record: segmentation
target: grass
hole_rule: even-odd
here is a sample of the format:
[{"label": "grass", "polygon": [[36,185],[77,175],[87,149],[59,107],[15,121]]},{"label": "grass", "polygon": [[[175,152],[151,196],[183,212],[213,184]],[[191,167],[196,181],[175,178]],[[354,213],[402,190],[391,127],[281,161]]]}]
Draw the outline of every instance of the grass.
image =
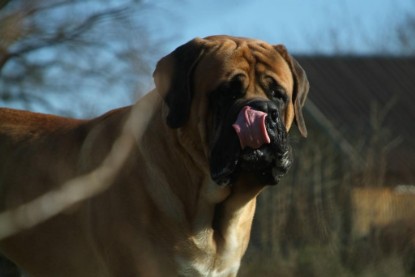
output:
[{"label": "grass", "polygon": [[361,252],[361,246],[355,245],[351,247],[353,251],[349,251],[349,257],[345,260],[338,249],[333,249],[333,247],[328,245],[308,245],[293,251],[289,257],[279,257],[279,255],[267,256],[251,251],[244,260],[238,276],[243,277],[259,276],[266,277],[329,277],[333,276],[340,277],[409,277],[415,275],[405,272],[402,256],[396,255],[381,255],[378,253],[369,253],[372,251],[365,251]]}]

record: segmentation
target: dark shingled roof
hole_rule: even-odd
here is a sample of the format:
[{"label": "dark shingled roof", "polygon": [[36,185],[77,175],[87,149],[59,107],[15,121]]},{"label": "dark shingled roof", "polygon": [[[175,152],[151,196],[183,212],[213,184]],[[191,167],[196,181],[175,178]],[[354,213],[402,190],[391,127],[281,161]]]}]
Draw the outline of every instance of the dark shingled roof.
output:
[{"label": "dark shingled roof", "polygon": [[412,177],[404,179],[415,182],[415,64],[415,57],[331,57],[301,56],[296,58],[307,73],[311,87],[309,97],[310,105],[305,108],[313,117],[317,118],[314,106],[329,122],[351,145],[360,136],[366,138],[370,136],[370,120],[374,105],[382,112],[388,109],[383,126],[390,132],[390,140],[395,139],[401,141],[388,155],[388,171]]}]

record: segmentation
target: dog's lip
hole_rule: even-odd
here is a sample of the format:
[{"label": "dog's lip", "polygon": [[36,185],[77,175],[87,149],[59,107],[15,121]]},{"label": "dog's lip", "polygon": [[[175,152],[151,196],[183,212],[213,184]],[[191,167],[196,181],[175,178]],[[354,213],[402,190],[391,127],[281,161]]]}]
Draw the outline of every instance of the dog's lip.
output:
[{"label": "dog's lip", "polygon": [[278,160],[282,155],[286,147],[285,128],[280,121],[272,121],[268,115],[265,121],[266,131],[270,138],[270,142],[262,145],[257,149],[253,149],[249,147],[242,148],[237,134],[232,126],[241,110],[258,99],[241,102],[241,101],[235,103],[230,107],[228,115],[224,123],[219,130],[220,134],[216,141],[220,141],[224,142],[216,146],[213,143],[212,153],[217,153],[212,155],[211,166],[211,177],[218,185],[227,185],[237,179],[240,174],[244,172],[255,175],[262,180],[261,183],[277,183],[280,176],[279,172],[279,164]]},{"label": "dog's lip", "polygon": [[[247,148],[246,148],[242,151],[239,157],[239,162],[243,168],[245,168],[250,171],[260,170],[266,168],[275,162],[275,158],[270,146],[269,145],[265,145],[257,149]],[[248,168],[247,165],[251,165]]]},{"label": "dog's lip", "polygon": [[231,162],[229,162],[227,166],[220,169],[212,173],[212,179],[220,185],[227,185],[235,180],[241,172],[244,172],[254,174],[260,179],[269,184],[277,182],[276,176],[274,168],[276,164],[277,155],[274,147],[270,144],[266,144],[257,149],[253,149],[249,147],[243,149],[239,148],[237,152],[234,156]]}]

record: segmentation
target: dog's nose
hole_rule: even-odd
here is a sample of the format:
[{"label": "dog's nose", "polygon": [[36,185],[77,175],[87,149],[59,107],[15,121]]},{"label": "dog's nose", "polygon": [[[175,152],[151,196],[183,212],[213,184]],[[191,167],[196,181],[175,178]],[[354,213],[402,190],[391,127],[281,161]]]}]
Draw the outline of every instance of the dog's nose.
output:
[{"label": "dog's nose", "polygon": [[250,107],[256,110],[264,112],[268,115],[270,120],[274,123],[277,123],[279,116],[278,108],[276,104],[274,102],[268,101],[259,100],[255,100],[247,104],[250,106]]}]

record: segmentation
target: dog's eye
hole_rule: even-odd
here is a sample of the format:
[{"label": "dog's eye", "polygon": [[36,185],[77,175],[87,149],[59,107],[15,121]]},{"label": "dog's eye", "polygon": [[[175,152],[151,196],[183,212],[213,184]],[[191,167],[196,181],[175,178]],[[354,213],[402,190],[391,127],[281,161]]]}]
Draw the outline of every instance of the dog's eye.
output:
[{"label": "dog's eye", "polygon": [[232,77],[228,84],[228,92],[227,92],[229,96],[232,100],[235,100],[243,96],[244,94],[244,81],[245,77],[243,74],[239,74]]},{"label": "dog's eye", "polygon": [[271,78],[270,77],[271,81],[268,88],[269,94],[272,100],[280,101],[284,103],[286,103],[288,99],[288,97],[283,87],[280,86],[276,81]]},{"label": "dog's eye", "polygon": [[279,100],[285,103],[287,100],[287,96],[285,92],[282,88],[272,88],[270,92],[271,98],[275,100]]}]

